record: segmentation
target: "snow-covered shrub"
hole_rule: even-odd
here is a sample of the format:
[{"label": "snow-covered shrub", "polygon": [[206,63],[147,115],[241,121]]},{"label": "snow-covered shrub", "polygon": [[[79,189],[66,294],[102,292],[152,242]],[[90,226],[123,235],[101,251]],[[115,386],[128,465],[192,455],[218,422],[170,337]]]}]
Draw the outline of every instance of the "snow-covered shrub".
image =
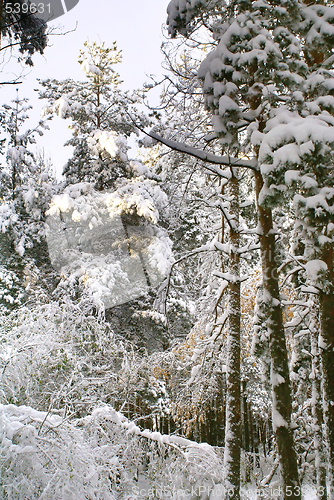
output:
[{"label": "snow-covered shrub", "polygon": [[6,499],[30,500],[41,499],[83,500],[88,499],[110,500],[127,498],[135,485],[134,479],[141,455],[139,442],[136,436],[127,436],[124,430],[107,419],[101,419],[98,410],[86,419],[67,421],[58,416],[39,411],[26,406],[0,405],[0,440],[1,444],[0,465],[1,476],[0,497]]},{"label": "snow-covered shrub", "polygon": [[[223,479],[223,457],[220,457],[219,452],[215,450],[206,444],[198,445],[194,443],[183,450],[170,448],[166,449],[162,449],[157,446],[152,450],[146,478],[142,482],[144,490],[155,492],[157,497],[164,500],[171,499],[176,500],[181,498],[195,500],[199,499],[204,500],[209,499],[211,491],[214,489],[216,484],[222,483]],[[142,495],[137,498],[145,498]]]},{"label": "snow-covered shrub", "polygon": [[223,473],[223,463],[219,451],[205,443],[197,443],[180,436],[166,434],[141,428],[132,421],[130,421],[122,414],[109,407],[105,406],[96,410],[93,414],[95,418],[99,417],[101,422],[112,422],[131,435],[141,436],[140,445],[140,451],[144,460],[136,461],[137,473],[137,483],[132,489],[135,500],[152,498],[167,499],[208,499],[213,487],[222,481]]},{"label": "snow-covered shrub", "polygon": [[154,365],[144,350],[137,351],[132,344],[121,337],[114,334],[108,322],[96,311],[93,299],[84,295],[78,303],[68,299],[39,306],[30,309],[23,307],[0,319],[0,402],[5,404],[26,405],[45,411],[57,411],[61,416],[84,417],[99,403],[107,403],[118,409],[122,408],[130,419],[142,418],[141,424],[147,427],[152,427],[155,417],[166,413],[163,409],[168,403],[169,399],[159,375],[154,372]]},{"label": "snow-covered shrub", "polygon": [[8,316],[1,318],[0,337],[1,348],[0,359],[0,396],[3,403],[37,407],[41,410],[57,409],[63,413],[81,416],[86,415],[99,400],[113,402],[117,394],[117,373],[125,366],[131,365],[131,348],[122,341],[116,338],[102,317],[97,316],[92,300],[83,298],[78,304],[68,300],[61,303],[55,302],[35,307],[34,309],[22,308]]},{"label": "snow-covered shrub", "polygon": [[47,412],[42,412],[26,406],[0,405],[0,440],[1,444],[0,467],[1,478],[0,491],[1,498],[13,500],[55,499],[70,500],[115,500],[135,500],[153,498],[169,499],[186,498],[189,491],[192,499],[208,499],[213,487],[221,482],[223,470],[221,459],[211,446],[204,444],[198,444],[177,436],[170,436],[141,429],[121,414],[108,405],[99,406],[89,415],[82,419],[67,420]]}]

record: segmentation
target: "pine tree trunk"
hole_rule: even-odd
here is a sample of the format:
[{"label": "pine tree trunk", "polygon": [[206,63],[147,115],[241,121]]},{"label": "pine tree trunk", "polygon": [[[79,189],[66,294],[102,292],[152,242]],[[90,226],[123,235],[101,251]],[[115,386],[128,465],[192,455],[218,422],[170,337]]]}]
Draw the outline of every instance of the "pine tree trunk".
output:
[{"label": "pine tree trunk", "polygon": [[226,389],[226,425],[224,459],[225,469],[225,487],[227,491],[226,496],[226,500],[240,500],[240,463],[241,441],[241,409],[240,400],[241,396],[240,385],[240,340],[241,322],[240,299],[240,256],[238,252],[239,246],[239,181],[234,172],[229,182],[229,194],[231,198],[230,217],[233,217],[230,229],[230,241],[229,272],[231,280],[229,284],[229,297],[228,301],[229,313],[228,345],[227,360]]},{"label": "pine tree trunk", "polygon": [[242,384],[241,408],[242,420],[242,448],[244,451],[244,456],[245,460],[243,480],[245,484],[251,482],[251,472],[250,449],[250,434],[249,415],[250,411],[246,395],[246,381],[243,381]]},{"label": "pine tree trunk", "polygon": [[318,344],[318,337],[319,327],[318,314],[319,316],[318,304],[314,304],[313,319],[311,326],[311,344],[312,366],[312,393],[312,411],[314,431],[313,440],[314,438],[315,462],[316,470],[317,492],[318,500],[327,500],[326,473],[326,466],[323,445],[324,438],[322,430],[323,418],[321,390],[321,377],[320,356]]},{"label": "pine tree trunk", "polygon": [[273,230],[272,214],[270,208],[265,207],[259,203],[259,197],[263,184],[263,179],[260,172],[255,172],[255,179],[256,192],[260,232],[259,236],[262,265],[264,295],[266,302],[268,331],[270,335],[271,374],[272,394],[273,428],[278,451],[283,482],[282,493],[283,500],[301,500],[296,453],[294,447],[293,434],[290,426],[292,409],[288,363],[288,357],[284,331],[282,310],[280,303],[277,267],[275,260],[275,236]]},{"label": "pine tree trunk", "polygon": [[332,246],[328,246],[324,248],[322,259],[326,262],[328,270],[328,289],[319,293],[320,314],[321,324],[321,341],[319,344],[321,355],[323,375],[324,411],[324,418],[328,443],[329,455],[329,468],[328,481],[330,494],[329,498],[332,499],[334,494],[334,400],[334,328],[333,324],[334,304],[334,270],[333,261],[334,251]]}]

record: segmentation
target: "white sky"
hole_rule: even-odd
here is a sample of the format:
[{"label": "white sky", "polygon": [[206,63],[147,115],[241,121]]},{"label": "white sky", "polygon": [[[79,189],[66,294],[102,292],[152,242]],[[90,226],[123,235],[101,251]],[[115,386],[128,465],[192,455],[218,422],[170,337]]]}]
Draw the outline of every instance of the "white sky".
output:
[{"label": "white sky", "polygon": [[[116,40],[118,48],[123,52],[123,62],[116,67],[124,83],[123,87],[129,89],[140,88],[144,82],[148,81],[147,74],[154,74],[159,77],[162,73],[161,66],[162,56],[160,52],[160,47],[163,39],[161,26],[166,20],[166,10],[169,0],[94,0],[80,0],[77,6],[68,13],[54,21],[55,26],[63,26],[58,32],[64,32],[74,29],[77,23],[77,30],[64,36],[51,36],[46,50],[43,57],[37,54],[33,56],[34,66],[31,70],[24,70],[28,73],[19,87],[19,97],[29,97],[34,108],[31,112],[31,116],[37,123],[42,108],[46,103],[36,100],[36,93],[32,90],[37,87],[36,78],[53,78],[60,79],[71,78],[83,81],[85,77],[77,62],[79,51],[87,39],[91,41],[104,42],[107,46]],[[64,148],[63,144],[71,135],[67,128],[68,122],[56,117],[51,123],[51,130],[46,132],[39,145],[45,148],[46,155],[50,154],[57,172],[61,172],[63,166],[70,155],[72,150],[68,147]],[[13,71],[20,74],[20,67],[11,60],[9,64],[2,67],[1,81],[13,79]],[[7,86],[0,87],[1,97],[0,104],[7,103],[15,97],[15,86]],[[30,121],[31,126],[34,122]]]}]

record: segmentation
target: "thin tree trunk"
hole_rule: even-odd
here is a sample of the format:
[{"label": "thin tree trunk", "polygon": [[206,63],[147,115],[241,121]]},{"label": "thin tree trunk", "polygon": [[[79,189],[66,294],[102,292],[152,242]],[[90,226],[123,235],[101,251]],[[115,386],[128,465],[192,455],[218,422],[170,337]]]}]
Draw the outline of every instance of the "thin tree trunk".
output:
[{"label": "thin tree trunk", "polygon": [[229,313],[229,320],[227,356],[226,393],[226,425],[224,459],[225,471],[225,487],[227,491],[226,496],[226,500],[240,500],[240,456],[241,444],[240,371],[240,340],[241,322],[240,299],[240,256],[238,252],[239,246],[239,181],[234,170],[232,177],[229,182],[229,193],[231,200],[230,216],[233,217],[231,223],[229,244],[230,242],[229,271],[230,278],[228,303]]},{"label": "thin tree trunk", "polygon": [[334,268],[333,263],[334,251],[332,246],[329,245],[324,248],[322,258],[327,265],[328,271],[328,289],[319,293],[320,316],[321,322],[321,336],[319,344],[321,355],[323,375],[324,413],[324,418],[328,443],[329,461],[328,474],[329,496],[330,500],[332,500],[334,493],[334,399],[334,328],[333,324],[334,302]]},{"label": "thin tree trunk", "polygon": [[323,418],[321,391],[321,377],[320,356],[318,344],[319,322],[318,318],[319,314],[318,304],[314,304],[313,311],[313,320],[311,326],[311,344],[312,366],[312,411],[314,430],[313,440],[314,438],[315,462],[316,470],[317,492],[318,500],[327,500],[326,473],[326,467],[323,442],[324,438],[322,430]]},{"label": "thin tree trunk", "polygon": [[250,411],[246,395],[246,381],[243,381],[242,384],[241,408],[242,414],[242,448],[244,452],[245,461],[243,479],[244,483],[249,483],[251,480],[251,472],[250,449],[250,428],[249,415]]},{"label": "thin tree trunk", "polygon": [[259,235],[262,266],[263,283],[267,314],[267,324],[270,342],[271,370],[272,396],[273,426],[279,456],[280,466],[283,482],[282,499],[287,500],[300,500],[301,496],[298,473],[297,458],[294,447],[293,434],[290,426],[292,409],[287,350],[284,331],[282,310],[280,302],[277,269],[277,265],[275,261],[275,236],[273,230],[272,214],[270,208],[265,207],[259,203],[259,197],[263,184],[263,179],[260,172],[255,172],[255,179],[256,193],[260,233]]}]

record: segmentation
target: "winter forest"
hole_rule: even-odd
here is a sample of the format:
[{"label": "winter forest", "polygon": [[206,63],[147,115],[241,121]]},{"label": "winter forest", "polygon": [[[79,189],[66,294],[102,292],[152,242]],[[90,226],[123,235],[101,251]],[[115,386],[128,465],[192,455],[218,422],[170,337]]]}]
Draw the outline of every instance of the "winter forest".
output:
[{"label": "winter forest", "polygon": [[[0,103],[0,499],[11,500],[261,500],[334,500],[334,3],[329,0],[170,0],[166,0],[165,40],[162,47],[164,77],[127,92],[122,89],[122,49],[115,40],[87,41],[77,56],[83,79],[58,80],[56,74],[36,82],[39,99],[43,102],[43,115],[31,126],[31,108],[22,82],[14,100]],[[16,12],[6,0],[0,2],[0,55],[7,51],[11,59],[32,67],[37,53],[48,53],[50,27],[19,0]],[[71,130],[69,156],[61,176],[56,173],[53,163],[38,146],[53,120],[61,118]],[[151,105],[152,92],[159,95],[159,105]],[[1,81],[0,90],[17,82]]]}]

